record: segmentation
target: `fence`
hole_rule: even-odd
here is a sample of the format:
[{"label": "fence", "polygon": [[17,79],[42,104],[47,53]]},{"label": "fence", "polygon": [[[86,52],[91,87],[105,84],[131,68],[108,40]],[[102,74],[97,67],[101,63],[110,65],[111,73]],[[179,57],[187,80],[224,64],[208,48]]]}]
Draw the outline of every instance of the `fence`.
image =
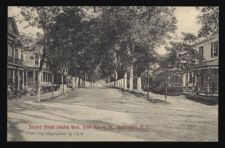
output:
[{"label": "fence", "polygon": [[[165,92],[165,82],[163,81],[161,82],[160,80],[159,82],[150,78],[149,79],[149,84],[148,82],[148,78],[144,77],[134,77],[132,78],[128,77],[125,79],[126,78],[122,78],[116,81],[110,82],[109,81],[106,85],[110,87],[120,88],[121,89],[128,90],[132,92],[134,92],[146,94],[148,90],[155,93],[159,93],[164,94]],[[168,89],[169,93],[170,93],[174,95],[178,95],[182,94],[182,83],[168,82]]]},{"label": "fence", "polygon": [[62,94],[63,94],[63,90],[65,94],[69,92],[68,91],[72,88],[67,87],[67,85],[66,83],[63,87],[63,85],[59,85],[55,84],[53,88],[54,88],[54,91],[52,91],[52,86],[43,86],[41,93],[41,100],[50,98],[58,96]]},{"label": "fence", "polygon": [[116,81],[110,82],[106,84],[106,85],[110,87],[114,87],[123,89],[127,90],[127,89],[131,91],[138,92],[143,92],[142,88],[143,88],[141,84],[143,83],[141,79],[143,78],[139,77],[134,77],[133,79],[129,77],[128,78],[124,79],[126,78],[122,78]]}]

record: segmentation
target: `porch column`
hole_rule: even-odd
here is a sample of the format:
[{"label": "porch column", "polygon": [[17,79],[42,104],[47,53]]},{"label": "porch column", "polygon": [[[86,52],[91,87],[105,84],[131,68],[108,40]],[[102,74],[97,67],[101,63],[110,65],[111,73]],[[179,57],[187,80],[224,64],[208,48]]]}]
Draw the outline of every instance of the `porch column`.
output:
[{"label": "porch column", "polygon": [[12,69],[12,74],[13,78],[12,76],[13,83],[15,83],[15,71],[16,70]]},{"label": "porch column", "polygon": [[185,88],[187,90],[185,90],[187,94],[188,89],[188,85],[189,77],[189,72],[187,70],[186,77],[186,84]]},{"label": "porch column", "polygon": [[43,83],[44,72],[42,72],[41,75],[41,86]]},{"label": "porch column", "polygon": [[23,77],[25,77],[24,73],[25,73],[24,69],[22,72],[22,89],[24,89],[24,82],[25,78]]},{"label": "porch column", "polygon": [[20,86],[19,88],[20,84],[20,71],[18,69],[17,74],[17,82],[18,86],[17,84],[17,89],[20,90]]},{"label": "porch column", "polygon": [[193,70],[192,74],[192,92],[194,92],[195,86],[194,87],[195,81],[193,81],[194,77],[195,79],[195,74]]},{"label": "porch column", "polygon": [[127,73],[125,71],[124,76],[124,90],[127,90]]},{"label": "porch column", "polygon": [[201,86],[200,81],[201,77],[201,73],[198,69],[197,74],[197,81],[198,93],[200,90],[200,86],[201,88],[200,84]]},{"label": "porch column", "polygon": [[46,84],[48,84],[48,73],[47,71],[45,75],[47,76],[45,76],[46,78]]},{"label": "porch column", "polygon": [[198,80],[198,71],[195,71],[195,86],[197,86]]},{"label": "porch column", "polygon": [[141,92],[141,77],[137,77],[137,91],[140,92]]},{"label": "porch column", "polygon": [[133,89],[133,65],[131,65],[130,70],[130,77],[129,81],[130,79],[129,84],[129,91],[132,91]]},{"label": "porch column", "polygon": [[33,87],[35,87],[35,79],[36,75],[35,77],[36,73],[34,69],[33,71]]},{"label": "porch column", "polygon": [[25,71],[25,75],[26,81],[25,82],[25,86],[27,86],[28,76],[27,75],[27,71]]},{"label": "porch column", "polygon": [[209,94],[210,90],[210,71],[208,67],[207,72],[207,96]]},{"label": "porch column", "polygon": [[184,73],[183,76],[183,88],[185,88],[186,84],[186,73]]}]

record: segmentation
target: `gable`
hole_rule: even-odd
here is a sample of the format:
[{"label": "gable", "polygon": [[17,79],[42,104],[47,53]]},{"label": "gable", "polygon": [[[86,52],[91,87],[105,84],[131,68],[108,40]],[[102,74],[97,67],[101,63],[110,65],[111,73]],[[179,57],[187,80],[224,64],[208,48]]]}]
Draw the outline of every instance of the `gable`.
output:
[{"label": "gable", "polygon": [[14,19],[15,18],[8,18],[8,32],[13,33],[15,35],[19,36],[19,34],[16,23]]}]

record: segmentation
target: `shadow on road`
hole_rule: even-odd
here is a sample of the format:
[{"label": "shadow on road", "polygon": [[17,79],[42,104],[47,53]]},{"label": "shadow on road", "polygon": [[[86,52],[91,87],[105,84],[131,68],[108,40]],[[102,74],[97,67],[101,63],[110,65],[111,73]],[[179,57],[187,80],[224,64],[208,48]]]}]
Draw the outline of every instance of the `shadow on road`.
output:
[{"label": "shadow on road", "polygon": [[148,99],[146,98],[147,101],[153,103],[160,103],[169,104],[169,102],[164,100],[156,99]]},{"label": "shadow on road", "polygon": [[141,93],[136,92],[132,92],[124,90],[120,90],[122,89],[118,90],[125,96],[134,95],[131,97],[141,98],[147,100],[148,102],[155,103],[162,103],[166,104],[170,103],[164,100],[158,99],[156,99],[154,97],[154,99],[150,96],[149,100],[146,95]]},{"label": "shadow on road", "polygon": [[[17,128],[16,125],[17,123],[12,123],[12,122],[8,120],[8,122],[7,122],[9,126],[8,125],[7,131],[8,135],[7,133],[7,141],[24,141],[24,139],[22,135],[21,134],[22,131]],[[12,135],[12,137],[9,138],[8,136],[9,132],[11,137]],[[17,122],[20,123],[22,122],[20,121]]]}]

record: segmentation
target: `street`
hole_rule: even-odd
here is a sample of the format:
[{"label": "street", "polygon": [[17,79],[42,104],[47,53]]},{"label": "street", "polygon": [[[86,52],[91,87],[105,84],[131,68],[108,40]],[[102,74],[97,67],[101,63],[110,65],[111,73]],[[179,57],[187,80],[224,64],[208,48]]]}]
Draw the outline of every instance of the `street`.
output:
[{"label": "street", "polygon": [[8,141],[218,141],[218,105],[212,106],[202,104],[188,100],[183,96],[171,96],[167,97],[168,103],[163,102],[165,96],[156,94],[150,93],[150,98],[156,99],[155,103],[150,102],[143,96],[139,96],[117,89],[102,87],[94,87],[90,88],[79,88],[68,93],[67,96],[62,96],[37,103],[35,97],[27,97],[14,101],[8,101],[8,116],[7,131]]}]

